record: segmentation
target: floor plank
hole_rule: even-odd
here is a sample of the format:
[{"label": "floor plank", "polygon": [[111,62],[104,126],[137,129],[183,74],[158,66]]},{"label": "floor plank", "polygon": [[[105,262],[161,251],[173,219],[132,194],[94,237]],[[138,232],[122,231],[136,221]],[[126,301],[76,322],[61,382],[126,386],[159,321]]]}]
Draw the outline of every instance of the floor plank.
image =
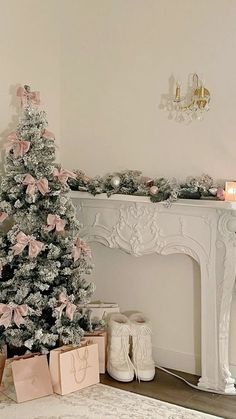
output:
[{"label": "floor plank", "polygon": [[[212,393],[208,393],[198,390],[192,388],[180,380],[160,370],[156,370],[156,374],[154,380],[150,382],[143,382],[133,381],[129,383],[124,383],[116,381],[107,374],[101,375],[101,382],[104,384],[157,399],[210,414],[228,419],[236,419],[236,396],[225,396]],[[186,379],[193,384],[197,384],[198,380],[198,376],[177,371],[171,371]]]}]

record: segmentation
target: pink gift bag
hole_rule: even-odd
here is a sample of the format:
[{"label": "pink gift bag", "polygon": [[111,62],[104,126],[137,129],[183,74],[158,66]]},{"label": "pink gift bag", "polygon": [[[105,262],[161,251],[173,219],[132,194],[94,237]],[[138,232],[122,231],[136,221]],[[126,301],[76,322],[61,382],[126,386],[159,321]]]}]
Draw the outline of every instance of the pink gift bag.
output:
[{"label": "pink gift bag", "polygon": [[7,359],[6,355],[4,355],[1,351],[0,353],[0,391],[2,388],[1,389],[2,378],[3,372],[5,365],[6,359]]},{"label": "pink gift bag", "polygon": [[63,346],[53,350],[50,353],[50,360],[49,364],[52,381],[53,389],[55,393],[62,395],[70,393],[91,385],[99,383],[99,370],[98,349],[98,345],[91,343],[88,341],[84,341],[81,346],[74,347],[71,345]]},{"label": "pink gift bag", "polygon": [[107,345],[107,332],[103,331],[96,331],[92,333],[86,333],[85,335],[85,339],[87,336],[92,343],[96,343],[98,344],[99,364],[99,373],[103,375],[106,371],[106,365]]},{"label": "pink gift bag", "polygon": [[53,394],[51,379],[46,355],[32,354],[11,358],[6,360],[2,380],[2,392],[7,396],[15,401],[20,402],[31,400]]}]

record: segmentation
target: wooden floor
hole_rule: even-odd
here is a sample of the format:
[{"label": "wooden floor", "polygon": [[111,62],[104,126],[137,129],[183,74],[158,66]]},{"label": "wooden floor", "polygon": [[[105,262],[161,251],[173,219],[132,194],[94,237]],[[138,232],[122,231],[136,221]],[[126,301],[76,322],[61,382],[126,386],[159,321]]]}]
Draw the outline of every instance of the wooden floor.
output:
[{"label": "wooden floor", "polygon": [[[114,380],[107,374],[101,375],[101,382],[104,384],[157,399],[207,413],[228,419],[236,419],[236,396],[226,396],[208,393],[193,389],[178,379],[160,370],[156,370],[156,375],[153,381],[149,382],[140,382],[134,381],[130,383],[122,383]],[[185,378],[192,383],[196,384],[198,380],[198,377],[193,375],[181,372],[172,371]]]}]

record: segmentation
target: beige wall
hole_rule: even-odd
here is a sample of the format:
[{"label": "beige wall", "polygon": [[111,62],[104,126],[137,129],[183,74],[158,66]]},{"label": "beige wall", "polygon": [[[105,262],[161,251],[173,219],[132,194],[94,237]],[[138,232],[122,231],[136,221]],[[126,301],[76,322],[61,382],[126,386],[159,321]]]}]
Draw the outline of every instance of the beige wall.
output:
[{"label": "beige wall", "polygon": [[16,127],[19,111],[19,102],[15,97],[16,86],[19,85],[29,84],[33,90],[41,91],[42,105],[47,112],[50,130],[54,132],[59,143],[60,137],[60,63],[59,14],[57,6],[57,0],[51,0],[47,1],[43,0],[0,0],[0,56],[1,60],[0,75],[0,94],[1,102],[0,125],[0,138],[1,142],[5,141],[6,135],[11,130]]},{"label": "beige wall", "polygon": [[[207,172],[216,178],[235,178],[236,170],[235,156],[236,152],[235,130],[236,124],[236,57],[236,0],[72,0],[62,4],[64,16],[62,86],[62,160],[65,166],[72,169],[78,167],[93,175],[128,168],[143,170],[146,174],[182,177]],[[153,320],[155,357],[163,364],[190,371],[198,371],[200,348],[200,277],[197,265],[189,257],[172,255],[168,257],[148,256],[137,259],[118,251],[106,249],[99,245],[94,245],[95,270],[94,276],[97,286],[97,297],[118,301],[124,310],[137,309],[145,311]],[[195,72],[204,73],[207,85],[212,93],[211,110],[203,122],[186,126],[169,121],[166,114],[159,110],[160,96],[168,91],[168,80],[172,74],[181,79],[185,86],[189,73]],[[236,304],[234,304],[231,350],[231,362],[236,364]]]},{"label": "beige wall", "polygon": [[[182,177],[186,175],[197,175],[205,171],[216,177],[235,178],[235,164],[234,153],[236,149],[235,134],[236,82],[235,60],[236,42],[236,0],[71,0],[64,3],[63,64],[63,108],[62,131],[64,142],[62,150],[64,163],[71,168],[79,166],[93,174],[99,174],[111,170],[127,168],[137,168],[151,174]],[[168,121],[167,114],[159,110],[160,96],[168,91],[168,79],[172,74],[181,79],[185,86],[189,73],[195,72],[204,73],[207,85],[212,93],[212,109],[203,123],[196,123],[188,126]]]},{"label": "beige wall", "polygon": [[[0,35],[1,76],[0,81],[1,104],[0,129],[1,137],[8,130],[16,111],[11,104],[11,92],[16,84],[26,82],[41,91],[44,107],[47,111],[51,129],[55,132],[61,145],[61,159],[65,167],[84,169],[93,175],[126,168],[141,169],[147,174],[183,177],[187,175],[199,175],[204,171],[217,178],[235,178],[235,134],[236,84],[235,58],[236,45],[236,0],[19,0],[1,0]],[[119,251],[106,249],[99,245],[93,245],[96,266],[93,277],[97,285],[96,295],[102,299],[117,300],[123,310],[136,309],[145,311],[152,319],[154,331],[153,339],[156,359],[165,365],[190,371],[198,370],[200,347],[200,278],[198,265],[186,256],[147,256],[140,258],[133,258]],[[168,91],[168,80],[171,75],[178,76],[185,84],[188,74],[194,72],[204,73],[207,85],[212,93],[212,108],[204,121],[186,126],[169,121],[166,114],[159,110],[160,96]],[[234,301],[231,346],[231,362],[236,365],[236,305]]]}]

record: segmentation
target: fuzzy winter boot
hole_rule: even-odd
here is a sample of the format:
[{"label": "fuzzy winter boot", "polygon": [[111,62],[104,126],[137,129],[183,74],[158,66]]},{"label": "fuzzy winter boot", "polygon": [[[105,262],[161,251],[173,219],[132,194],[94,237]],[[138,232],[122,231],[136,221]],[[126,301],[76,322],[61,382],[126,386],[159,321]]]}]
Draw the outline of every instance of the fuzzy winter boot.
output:
[{"label": "fuzzy winter boot", "polygon": [[151,329],[150,321],[141,313],[135,313],[129,317],[132,339],[132,354],[131,359],[135,369],[136,374],[138,379],[142,381],[150,381],[154,378],[155,374],[155,367],[152,355]]},{"label": "fuzzy winter boot", "polygon": [[115,379],[119,381],[126,382],[131,382],[134,378],[134,369],[133,365],[129,356],[129,351],[130,343],[129,345],[130,335],[130,324],[128,319],[126,316],[117,313],[112,315],[109,320],[108,327],[108,353],[107,370],[110,376]]}]

